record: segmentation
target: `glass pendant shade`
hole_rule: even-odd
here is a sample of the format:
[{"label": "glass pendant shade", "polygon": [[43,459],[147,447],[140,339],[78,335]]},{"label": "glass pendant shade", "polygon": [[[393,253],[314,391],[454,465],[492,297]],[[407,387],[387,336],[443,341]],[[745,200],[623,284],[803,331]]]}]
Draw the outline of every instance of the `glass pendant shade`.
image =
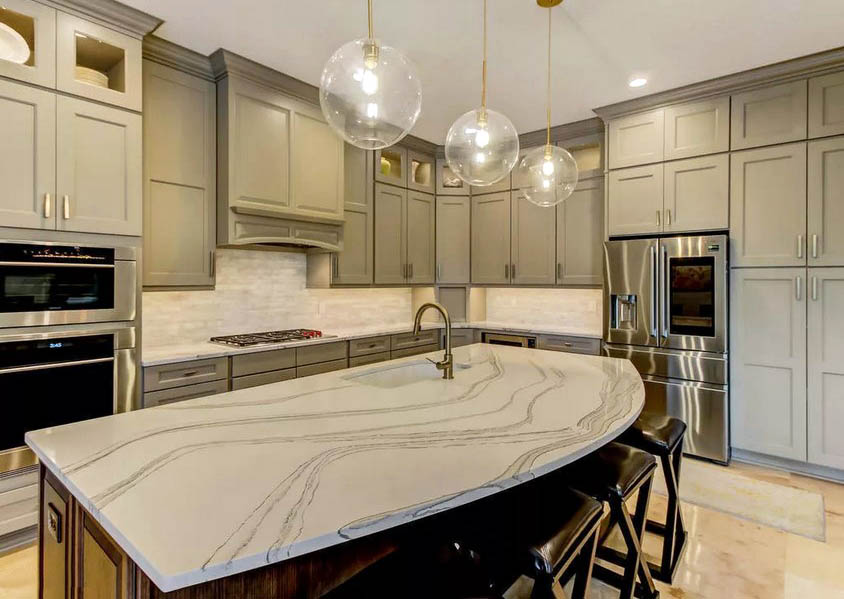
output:
[{"label": "glass pendant shade", "polygon": [[414,125],[420,113],[422,97],[421,84],[416,67],[408,58],[395,48],[378,44],[377,40],[363,38],[349,42],[337,50],[325,64],[320,81],[320,103],[323,114],[331,127],[350,144],[363,149],[372,150],[388,147],[405,137]]},{"label": "glass pendant shade", "polygon": [[480,108],[465,113],[454,122],[448,132],[445,144],[445,156],[450,169],[466,183],[476,186],[489,186],[499,181],[508,175],[518,160],[519,142],[517,131],[510,120],[502,114],[492,110]]},{"label": "glass pendant shade", "polygon": [[518,177],[527,184],[521,191],[528,200],[541,207],[552,207],[568,198],[574,190],[578,181],[578,169],[576,161],[566,149],[555,146],[545,145],[533,150],[524,156],[519,166]]}]

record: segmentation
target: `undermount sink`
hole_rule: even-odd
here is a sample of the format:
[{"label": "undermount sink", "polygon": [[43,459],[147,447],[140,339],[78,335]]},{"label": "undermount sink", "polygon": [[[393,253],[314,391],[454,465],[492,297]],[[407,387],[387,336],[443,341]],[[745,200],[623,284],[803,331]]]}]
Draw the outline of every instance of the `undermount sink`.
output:
[{"label": "undermount sink", "polygon": [[[430,381],[441,379],[443,374],[433,363],[426,360],[400,364],[386,364],[379,367],[345,377],[346,379],[360,384],[384,388],[394,388],[412,384],[422,381]],[[464,370],[470,368],[470,364],[454,364],[454,370]]]}]

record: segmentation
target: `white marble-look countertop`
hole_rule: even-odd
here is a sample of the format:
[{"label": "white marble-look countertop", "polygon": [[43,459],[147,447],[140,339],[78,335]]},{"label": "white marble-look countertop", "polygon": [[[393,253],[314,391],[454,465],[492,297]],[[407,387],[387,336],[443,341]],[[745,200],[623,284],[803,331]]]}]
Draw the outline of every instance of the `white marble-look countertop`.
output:
[{"label": "white marble-look countertop", "polygon": [[[154,366],[191,360],[221,357],[315,344],[356,339],[373,336],[405,333],[413,330],[413,322],[406,325],[373,327],[358,327],[350,329],[332,330],[323,331],[330,337],[301,341],[259,345],[241,348],[208,342],[142,347],[142,366]],[[452,323],[452,329],[480,329],[519,334],[533,334],[568,335],[601,339],[602,333],[573,326],[564,328],[545,326],[515,325],[504,323],[484,321]],[[443,328],[443,323],[423,323],[422,329]]]},{"label": "white marble-look countertop", "polygon": [[[25,442],[160,589],[169,591],[260,567],[400,525],[481,498],[572,462],[616,437],[636,419],[644,404],[644,384],[630,361],[513,347],[476,344],[455,349],[455,379],[447,381],[421,356],[323,374],[27,433]],[[405,377],[416,372],[414,382],[390,388],[388,377]]]}]

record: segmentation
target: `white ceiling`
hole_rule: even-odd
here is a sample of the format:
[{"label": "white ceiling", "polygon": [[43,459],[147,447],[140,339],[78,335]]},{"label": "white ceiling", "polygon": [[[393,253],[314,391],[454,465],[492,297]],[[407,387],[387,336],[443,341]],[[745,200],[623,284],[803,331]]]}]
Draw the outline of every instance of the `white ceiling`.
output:
[{"label": "white ceiling", "polygon": [[[840,46],[844,29],[844,0],[567,0],[553,11],[553,125],[594,117],[591,108]],[[322,65],[339,45],[366,34],[366,0],[121,0],[165,20],[157,35],[207,55],[222,47],[318,86]],[[384,44],[400,47],[419,67],[423,85],[423,111],[412,134],[441,144],[453,119],[480,103],[481,67],[481,0],[374,0],[375,34]],[[547,13],[531,0],[489,0],[488,107],[506,113],[521,133],[544,127]],[[647,76],[649,84],[633,91],[626,83],[633,74]]]}]

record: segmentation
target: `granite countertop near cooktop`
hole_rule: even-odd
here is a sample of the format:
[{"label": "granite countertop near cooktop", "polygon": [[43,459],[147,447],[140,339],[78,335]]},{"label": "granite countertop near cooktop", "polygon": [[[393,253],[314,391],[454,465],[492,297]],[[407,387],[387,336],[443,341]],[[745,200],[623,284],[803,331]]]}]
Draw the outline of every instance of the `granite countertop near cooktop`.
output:
[{"label": "granite countertop near cooktop", "polygon": [[[286,348],[362,338],[373,336],[412,332],[413,322],[404,325],[399,325],[359,327],[344,329],[323,330],[325,334],[333,336],[318,339],[271,344],[266,344],[241,348],[206,342],[144,346],[142,350],[142,366],[154,366],[191,360],[221,357]],[[566,335],[601,339],[602,335],[600,331],[574,326],[560,327],[541,325],[513,325],[499,322],[483,321],[452,323],[452,329],[480,329],[519,334],[534,334]],[[440,323],[430,322],[423,324],[422,330],[441,329],[445,326]]]},{"label": "granite countertop near cooktop", "polygon": [[455,378],[447,381],[426,359],[439,352],[251,388],[27,433],[26,442],[48,468],[162,591],[170,591],[275,563],[404,524],[485,497],[571,463],[615,438],[637,418],[645,402],[642,378],[628,360],[475,343],[455,349]]}]

